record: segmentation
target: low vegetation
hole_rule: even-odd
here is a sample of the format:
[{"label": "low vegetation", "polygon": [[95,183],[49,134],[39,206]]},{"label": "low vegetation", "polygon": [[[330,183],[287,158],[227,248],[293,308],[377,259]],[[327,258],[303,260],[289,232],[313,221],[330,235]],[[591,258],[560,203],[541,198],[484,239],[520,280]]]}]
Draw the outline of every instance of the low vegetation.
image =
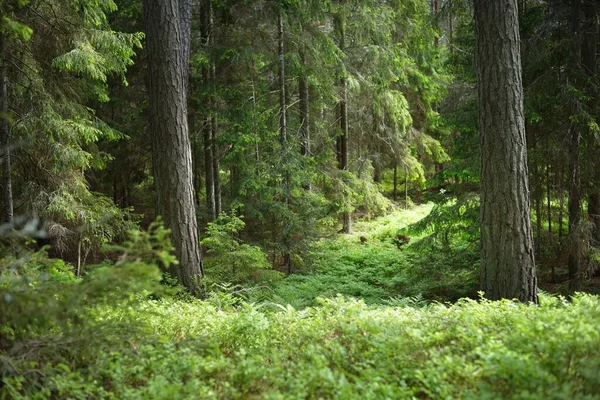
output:
[{"label": "low vegetation", "polygon": [[[89,266],[86,277],[75,277],[63,261],[48,258],[44,252],[22,252],[18,258],[4,258],[0,293],[1,329],[0,335],[2,387],[0,399],[65,399],[69,398],[160,399],[193,398],[245,399],[336,398],[342,399],[437,398],[592,399],[600,392],[600,297],[580,293],[570,298],[544,294],[538,307],[509,301],[493,302],[481,299],[473,292],[476,273],[476,246],[469,247],[469,234],[448,234],[449,244],[440,239],[445,212],[459,203],[451,201],[443,208],[429,204],[357,225],[355,235],[324,238],[307,259],[316,262],[312,271],[286,278],[271,278],[243,286],[225,285],[229,269],[220,269],[223,280],[207,288],[204,300],[194,299],[162,279],[158,266],[168,269],[173,261],[165,230],[154,224],[148,232],[137,233],[123,246],[109,249],[120,256],[115,264]],[[252,270],[266,271],[257,249],[239,242],[229,244],[242,253],[235,273],[253,274]],[[214,225],[210,237],[220,237],[218,244],[228,242],[240,224],[240,217],[223,217],[224,230]],[[422,250],[447,245],[452,249],[445,256]],[[464,294],[474,297],[450,303],[442,302]],[[411,237],[407,244],[394,241],[398,234]],[[218,247],[212,262],[220,256]]]}]

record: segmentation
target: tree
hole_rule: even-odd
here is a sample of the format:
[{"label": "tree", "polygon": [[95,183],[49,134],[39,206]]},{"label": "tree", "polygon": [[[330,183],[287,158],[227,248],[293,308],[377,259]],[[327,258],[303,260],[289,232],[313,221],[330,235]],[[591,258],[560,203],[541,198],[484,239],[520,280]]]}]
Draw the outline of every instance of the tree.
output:
[{"label": "tree", "polygon": [[518,12],[517,1],[495,2],[476,0],[475,5],[475,16],[477,32],[477,46],[480,144],[482,156],[481,175],[481,225],[482,260],[481,283],[486,296],[491,299],[516,298],[524,302],[537,302],[537,281],[535,271],[534,251],[530,212],[526,139],[525,135]]},{"label": "tree", "polygon": [[144,11],[146,26],[149,69],[150,127],[153,144],[153,158],[155,182],[158,201],[158,208],[165,221],[166,226],[172,230],[172,236],[179,265],[177,273],[180,283],[192,292],[196,291],[199,279],[204,276],[198,237],[193,184],[191,150],[187,121],[187,91],[188,63],[186,46],[189,45],[189,25],[183,22],[183,17],[189,14],[180,11],[180,2],[176,0],[144,0]]}]

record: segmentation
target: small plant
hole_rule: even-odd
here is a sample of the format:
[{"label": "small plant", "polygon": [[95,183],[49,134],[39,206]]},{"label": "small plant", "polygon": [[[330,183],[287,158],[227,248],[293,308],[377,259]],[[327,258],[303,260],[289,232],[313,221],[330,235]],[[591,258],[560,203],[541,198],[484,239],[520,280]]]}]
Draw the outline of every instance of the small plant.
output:
[{"label": "small plant", "polygon": [[237,283],[258,282],[278,278],[279,274],[274,271],[268,271],[271,267],[263,250],[259,247],[245,243],[239,238],[239,234],[245,227],[243,216],[236,214],[238,210],[234,209],[228,213],[222,213],[215,221],[208,224],[205,238],[200,243],[207,249],[207,256],[204,261],[208,278],[217,282]]}]

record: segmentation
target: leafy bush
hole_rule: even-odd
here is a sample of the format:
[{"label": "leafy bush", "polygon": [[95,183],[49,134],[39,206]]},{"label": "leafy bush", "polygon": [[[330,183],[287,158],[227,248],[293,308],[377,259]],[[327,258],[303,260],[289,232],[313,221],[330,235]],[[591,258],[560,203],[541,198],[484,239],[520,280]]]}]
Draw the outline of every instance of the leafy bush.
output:
[{"label": "leafy bush", "polygon": [[61,260],[49,259],[45,251],[24,253],[17,257],[5,257],[0,272],[0,373],[4,378],[4,391],[0,398],[28,398],[27,393],[34,393],[41,398],[59,398],[65,397],[87,398],[102,393],[83,384],[79,370],[87,367],[89,361],[97,356],[97,352],[119,349],[126,344],[130,335],[141,333],[139,324],[134,320],[124,322],[107,318],[105,314],[109,307],[124,308],[132,307],[148,293],[162,291],[159,286],[160,272],[156,264],[160,260],[167,266],[174,260],[168,253],[171,244],[166,240],[166,231],[158,225],[152,225],[150,232],[132,232],[130,241],[118,249],[123,254],[115,265],[105,264],[97,267],[84,278],[75,278],[71,269]]},{"label": "leafy bush", "polygon": [[339,298],[320,300],[317,307],[300,310],[279,305],[275,311],[268,311],[260,304],[237,303],[236,308],[220,308],[206,301],[145,301],[133,307],[103,306],[92,315],[109,326],[117,321],[137,327],[111,344],[113,348],[89,348],[83,358],[66,358],[57,352],[44,363],[3,377],[2,396],[13,398],[69,398],[170,399],[174,398],[229,399],[261,398],[270,399],[306,398],[359,399],[399,398],[522,399],[598,399],[600,359],[600,297],[579,294],[568,303],[564,298],[541,295],[541,306],[529,306],[508,301],[462,300],[454,305],[435,304],[416,307],[366,306],[364,302]]}]

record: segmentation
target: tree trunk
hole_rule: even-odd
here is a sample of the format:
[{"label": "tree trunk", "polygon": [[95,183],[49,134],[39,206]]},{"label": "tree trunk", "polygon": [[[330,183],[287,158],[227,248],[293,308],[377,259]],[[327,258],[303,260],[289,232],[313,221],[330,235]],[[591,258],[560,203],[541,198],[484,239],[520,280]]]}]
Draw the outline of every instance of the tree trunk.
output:
[{"label": "tree trunk", "polygon": [[[535,157],[533,161],[533,172],[532,181],[534,182],[533,195],[533,200],[536,218],[536,233],[534,242],[536,253],[536,257],[541,257],[542,227],[542,180],[540,170],[539,162],[537,159],[537,155],[534,154]],[[535,131],[532,135],[532,142],[533,151],[535,152],[537,145]]]},{"label": "tree trunk", "polygon": [[[299,77],[299,97],[300,119],[301,145],[301,155],[306,156],[310,156],[310,123],[309,100],[309,90],[306,73],[304,70]],[[302,61],[304,61],[304,56],[301,56]]]},{"label": "tree trunk", "polygon": [[397,162],[394,162],[393,177],[393,200],[396,201],[397,199],[397,188],[398,184],[397,177]]},{"label": "tree trunk", "polygon": [[551,190],[550,169],[551,167],[549,163],[548,163],[546,167],[546,193],[547,205],[548,227],[548,232],[551,239],[552,233],[552,223],[551,200]]},{"label": "tree trunk", "polygon": [[204,274],[199,245],[193,185],[191,150],[187,121],[187,109],[186,82],[188,65],[184,45],[188,41],[181,39],[187,34],[181,22],[180,3],[176,0],[144,0],[144,13],[146,25],[149,79],[148,85],[150,112],[150,128],[153,145],[153,160],[159,211],[171,232],[176,255],[178,260],[177,275],[181,284],[193,293],[197,292],[199,282]]},{"label": "tree trunk", "polygon": [[[338,166],[340,170],[348,170],[348,137],[349,133],[348,114],[347,106],[348,98],[346,75],[345,69],[341,70],[340,85],[340,99],[339,104],[340,120],[341,134],[338,138]],[[350,211],[344,211],[342,215],[343,232],[348,234],[352,232],[352,217]],[[341,17],[338,21],[338,29],[340,36],[340,49],[345,52],[345,23]]]},{"label": "tree trunk", "polygon": [[481,284],[486,297],[490,299],[515,298],[524,302],[538,302],[530,208],[526,139],[525,137],[518,12],[517,0],[499,1],[475,0],[475,15],[477,30],[477,44],[480,142],[482,158],[481,177],[481,221],[482,261]]},{"label": "tree trunk", "polygon": [[283,11],[280,10],[278,20],[278,60],[279,94],[279,126],[280,142],[283,147],[286,143],[287,139],[287,129],[286,106],[285,72],[284,34]]},{"label": "tree trunk", "polygon": [[564,168],[561,167],[559,174],[558,188],[557,193],[559,202],[558,219],[558,235],[561,239],[563,235],[563,230],[564,200]]},{"label": "tree trunk", "polygon": [[[574,280],[577,278],[580,268],[582,245],[579,229],[581,218],[581,181],[580,150],[581,134],[580,129],[575,122],[572,122],[569,129],[569,144],[568,148],[569,160],[569,169],[568,186],[569,192],[568,199],[569,235],[570,241],[568,263],[569,279]],[[572,0],[572,23],[573,37],[577,38],[579,34],[580,24],[581,5],[580,0]],[[577,40],[575,40],[575,57],[579,52],[579,45]]]},{"label": "tree trunk", "polygon": [[217,80],[216,61],[214,53],[216,48],[215,43],[215,33],[214,8],[210,0],[208,2],[208,34],[210,50],[211,50],[209,74],[210,86],[210,107],[211,111],[210,122],[210,140],[212,151],[212,172],[214,199],[214,203],[215,215],[218,217],[222,210],[222,198],[220,172],[220,154],[217,141],[218,129],[218,123],[216,114],[217,106]]},{"label": "tree trunk", "polygon": [[13,211],[12,182],[11,175],[11,163],[9,133],[10,131],[8,117],[8,84],[7,67],[5,57],[6,53],[6,35],[0,32],[0,161],[2,168],[2,176],[1,178],[3,207],[2,214],[2,223],[8,224],[12,226],[14,218]]},{"label": "tree trunk", "polygon": [[[431,3],[432,14],[435,28],[437,28],[438,23],[437,20],[437,15],[439,11],[439,9],[438,0],[432,0]],[[436,32],[434,39],[434,44],[436,47],[439,46],[439,37]]]},{"label": "tree trunk", "polygon": [[[216,220],[217,215],[215,201],[215,187],[213,175],[213,161],[212,130],[211,117],[212,97],[211,70],[212,62],[208,66],[202,68],[202,80],[209,93],[204,99],[209,106],[208,112],[203,115],[202,132],[202,136],[204,163],[206,205],[210,221]],[[200,27],[200,38],[201,44],[206,54],[212,54],[213,49],[210,48],[211,11],[212,7],[211,0],[203,0],[201,4]]]},{"label": "tree trunk", "polygon": [[[285,78],[285,40],[284,19],[283,9],[280,9],[278,19],[278,65],[279,87],[279,130],[282,158],[286,157],[288,143],[287,140],[287,104]],[[284,216],[283,239],[283,254],[284,266],[288,274],[291,274],[292,270],[290,247],[291,243],[287,225],[290,223]],[[289,207],[289,189],[290,180],[289,173],[284,166],[283,177],[284,203],[286,207]]]}]

